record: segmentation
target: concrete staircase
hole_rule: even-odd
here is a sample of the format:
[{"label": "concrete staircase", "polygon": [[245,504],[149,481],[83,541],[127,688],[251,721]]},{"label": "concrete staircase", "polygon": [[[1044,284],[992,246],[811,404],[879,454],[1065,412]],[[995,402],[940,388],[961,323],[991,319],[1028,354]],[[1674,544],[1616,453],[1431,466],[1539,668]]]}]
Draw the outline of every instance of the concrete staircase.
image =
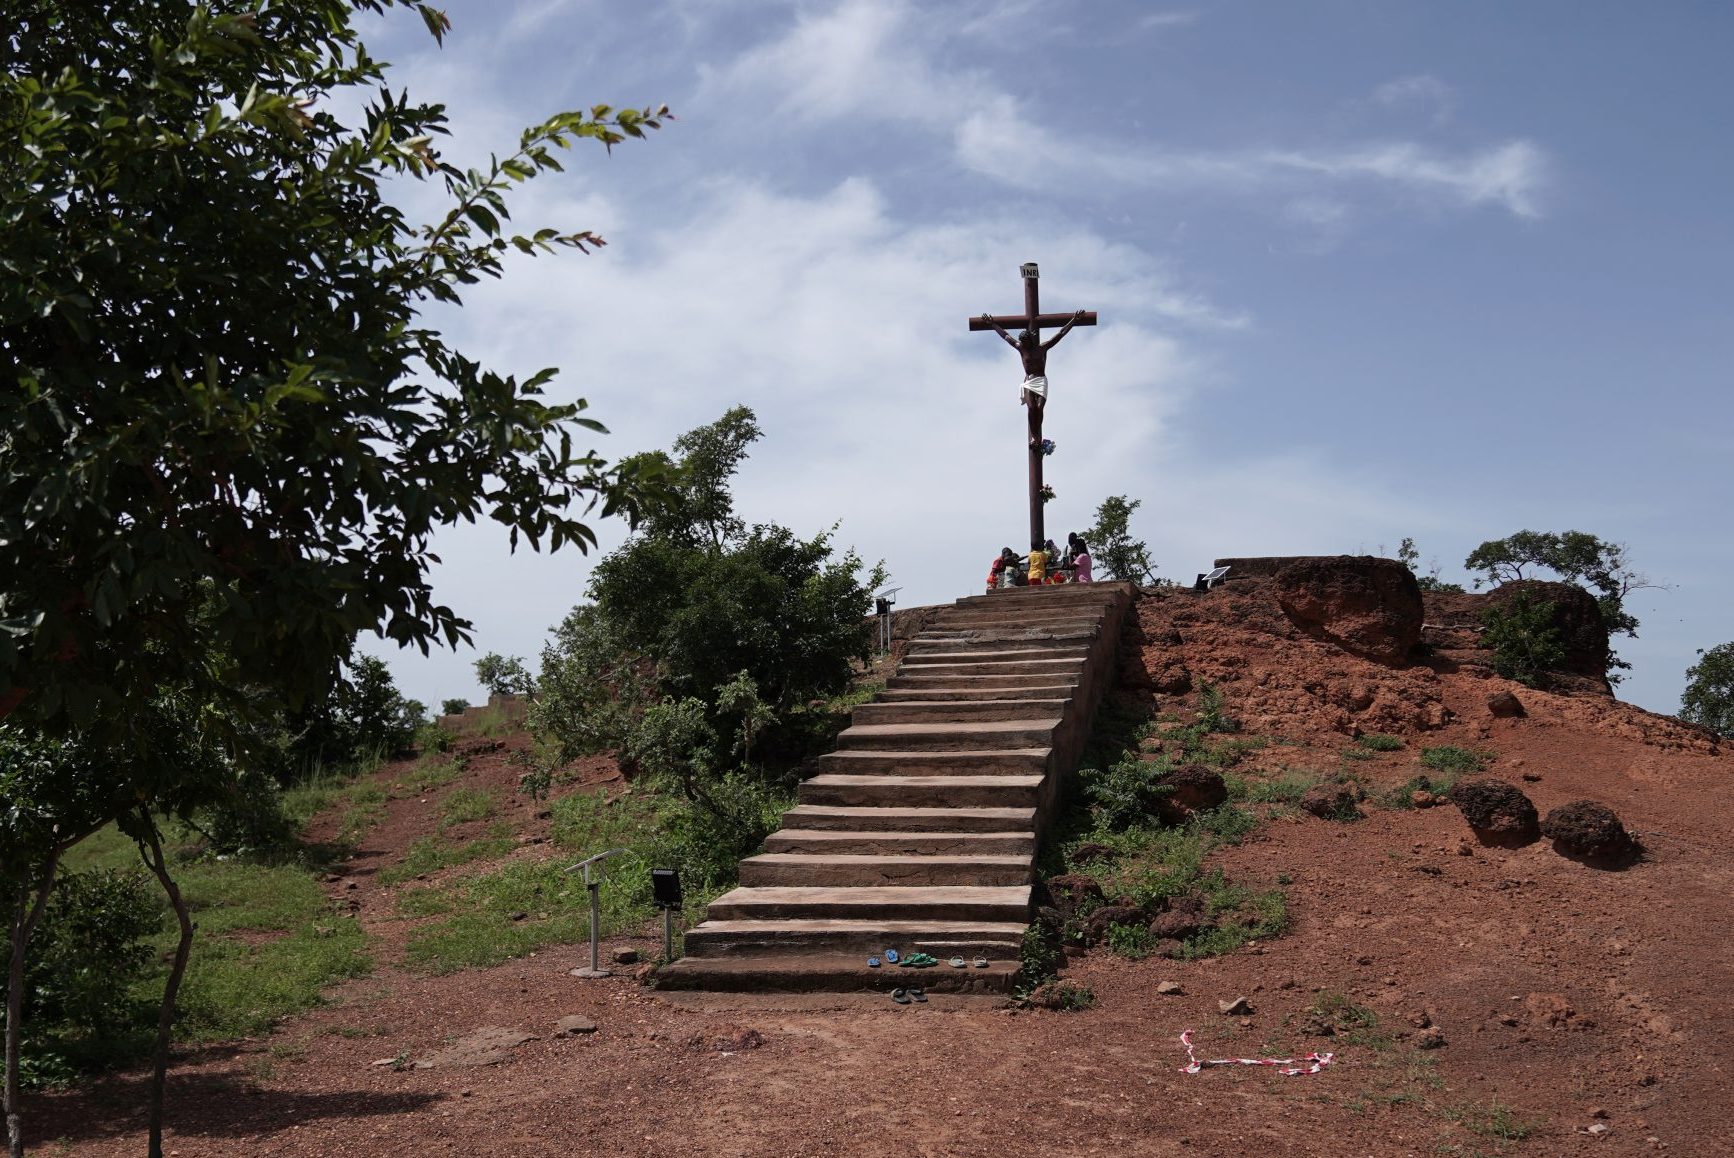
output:
[{"label": "concrete staircase", "polygon": [[[659,988],[776,991],[857,991],[920,985],[935,991],[1004,992],[1015,985],[1022,936],[1030,918],[1033,858],[1064,778],[1074,770],[1113,668],[1121,623],[1134,595],[1130,584],[1104,583],[1016,589],[960,600],[912,641],[904,660],[877,699],[857,709],[836,750],[819,758],[817,773],[800,785],[799,802],[757,855],[740,862],[740,886],[711,903],[705,920],[685,934],[686,956],[656,974]],[[887,948],[931,953],[943,964],[919,970],[865,964]],[[987,968],[954,969],[943,963],[953,956],[988,959]]]}]

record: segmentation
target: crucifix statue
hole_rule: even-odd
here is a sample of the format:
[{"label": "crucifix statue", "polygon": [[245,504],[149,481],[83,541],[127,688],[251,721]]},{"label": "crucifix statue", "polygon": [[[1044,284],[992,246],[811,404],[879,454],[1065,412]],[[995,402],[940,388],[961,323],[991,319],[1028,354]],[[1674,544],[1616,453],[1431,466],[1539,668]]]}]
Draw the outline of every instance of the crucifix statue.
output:
[{"label": "crucifix statue", "polygon": [[[1021,265],[1025,294],[1025,311],[1022,315],[998,316],[987,314],[969,319],[970,331],[993,330],[1019,352],[1025,375],[1019,399],[1027,408],[1029,472],[1030,532],[1033,550],[1044,543],[1042,419],[1048,392],[1046,365],[1047,352],[1076,325],[1095,326],[1098,316],[1092,311],[1079,310],[1072,314],[1041,314],[1039,308],[1038,285],[1039,271],[1035,262]],[[1056,328],[1060,331],[1044,343],[1039,336],[1042,328]],[[1015,339],[1007,328],[1010,324],[1022,327]]]}]

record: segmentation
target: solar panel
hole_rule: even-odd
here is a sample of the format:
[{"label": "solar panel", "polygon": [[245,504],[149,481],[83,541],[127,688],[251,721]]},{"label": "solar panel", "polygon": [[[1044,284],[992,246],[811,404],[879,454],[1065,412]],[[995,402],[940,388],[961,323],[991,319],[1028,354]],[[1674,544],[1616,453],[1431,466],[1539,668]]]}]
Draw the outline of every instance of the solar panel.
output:
[{"label": "solar panel", "polygon": [[1204,576],[1204,582],[1206,589],[1212,588],[1226,576],[1231,568],[1227,566],[1221,566],[1213,569]]}]

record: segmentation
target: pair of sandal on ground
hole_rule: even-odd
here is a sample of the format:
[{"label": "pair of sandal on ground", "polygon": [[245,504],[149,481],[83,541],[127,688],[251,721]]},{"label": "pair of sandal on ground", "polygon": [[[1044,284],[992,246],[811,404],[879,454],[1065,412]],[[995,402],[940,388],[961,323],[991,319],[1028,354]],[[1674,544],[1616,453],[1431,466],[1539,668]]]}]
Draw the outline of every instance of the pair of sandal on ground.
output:
[{"label": "pair of sandal on ground", "polygon": [[[922,968],[939,964],[939,959],[924,952],[917,951],[901,956],[896,949],[886,949],[883,955],[885,963],[907,967]],[[953,956],[948,963],[951,967],[961,969],[967,967],[964,959],[960,956]],[[869,956],[867,963],[870,968],[878,968],[882,964],[879,956]],[[988,962],[985,957],[976,957],[973,962],[974,968],[987,968]]]}]

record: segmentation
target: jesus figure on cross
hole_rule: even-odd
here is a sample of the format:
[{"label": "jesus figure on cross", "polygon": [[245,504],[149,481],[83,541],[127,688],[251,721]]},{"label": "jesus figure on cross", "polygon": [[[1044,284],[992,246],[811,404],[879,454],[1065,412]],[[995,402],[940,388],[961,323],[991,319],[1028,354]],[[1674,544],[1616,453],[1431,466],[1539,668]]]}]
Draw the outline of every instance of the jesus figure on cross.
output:
[{"label": "jesus figure on cross", "polygon": [[1038,408],[1044,406],[1047,395],[1047,382],[1045,371],[1047,351],[1059,342],[1080,321],[1086,317],[1087,311],[1077,310],[1055,336],[1045,342],[1041,342],[1037,333],[1029,329],[1022,330],[1015,339],[992,314],[984,313],[980,320],[996,332],[1019,353],[1025,372],[1025,378],[1020,393],[1020,402]]},{"label": "jesus figure on cross", "polygon": [[[1041,314],[1039,305],[1038,284],[1039,271],[1035,263],[1025,263],[1021,268],[1025,294],[1024,315],[995,316],[989,313],[968,320],[970,331],[993,330],[1018,352],[1025,373],[1019,396],[1028,411],[1028,433],[1031,549],[1040,549],[1045,542],[1043,510],[1043,453],[1042,420],[1048,393],[1046,370],[1047,352],[1078,325],[1093,326],[1098,321],[1094,312],[1083,310],[1070,314]],[[1045,342],[1040,337],[1041,329],[1057,327],[1059,332]],[[1007,324],[1022,327],[1014,339]]]}]

